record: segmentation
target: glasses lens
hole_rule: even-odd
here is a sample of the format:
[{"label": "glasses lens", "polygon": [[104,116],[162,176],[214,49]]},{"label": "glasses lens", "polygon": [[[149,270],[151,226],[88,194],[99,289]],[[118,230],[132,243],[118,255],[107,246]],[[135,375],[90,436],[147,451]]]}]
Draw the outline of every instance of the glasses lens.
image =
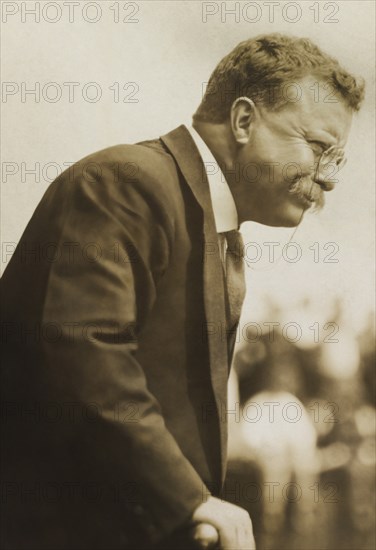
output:
[{"label": "glasses lens", "polygon": [[326,170],[330,167],[334,170],[338,171],[339,169],[343,167],[346,161],[344,150],[335,147],[331,147],[323,153],[320,159],[319,164],[319,171]]}]

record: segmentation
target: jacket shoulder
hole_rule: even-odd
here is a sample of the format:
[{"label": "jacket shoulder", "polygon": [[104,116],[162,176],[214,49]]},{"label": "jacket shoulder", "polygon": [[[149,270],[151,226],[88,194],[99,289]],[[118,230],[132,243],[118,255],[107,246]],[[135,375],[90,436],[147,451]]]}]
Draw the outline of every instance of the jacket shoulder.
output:
[{"label": "jacket shoulder", "polygon": [[164,147],[160,140],[152,140],[133,144],[122,144],[116,145],[100,150],[82,158],[60,175],[66,175],[69,170],[75,167],[80,174],[80,168],[84,173],[97,171],[99,176],[103,168],[115,170],[122,170],[126,178],[128,171],[130,179],[135,180],[140,176],[147,176],[151,177],[156,173],[166,176],[171,175],[172,177],[176,176],[176,167],[175,162],[172,156]]},{"label": "jacket shoulder", "polygon": [[115,193],[119,192],[127,194],[132,188],[132,192],[139,191],[144,197],[158,195],[163,202],[171,203],[171,198],[178,193],[178,184],[179,176],[176,163],[173,157],[165,148],[160,140],[156,139],[133,144],[119,144],[95,152],[79,160],[62,173],[55,182],[61,188],[73,183],[75,187],[82,185],[96,187],[101,183],[102,192]]}]

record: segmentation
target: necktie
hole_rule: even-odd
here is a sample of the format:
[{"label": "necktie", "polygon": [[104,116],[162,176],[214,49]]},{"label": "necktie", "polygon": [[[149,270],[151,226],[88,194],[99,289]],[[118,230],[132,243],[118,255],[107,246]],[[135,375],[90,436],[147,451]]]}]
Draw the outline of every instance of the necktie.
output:
[{"label": "necktie", "polygon": [[245,283],[243,254],[244,256],[244,244],[240,231],[234,230],[220,234],[220,241],[223,245],[225,239],[227,242],[227,247],[224,264],[225,276],[228,300],[228,311],[227,328],[230,332],[238,322],[240,317],[242,305],[244,300],[246,288]]}]

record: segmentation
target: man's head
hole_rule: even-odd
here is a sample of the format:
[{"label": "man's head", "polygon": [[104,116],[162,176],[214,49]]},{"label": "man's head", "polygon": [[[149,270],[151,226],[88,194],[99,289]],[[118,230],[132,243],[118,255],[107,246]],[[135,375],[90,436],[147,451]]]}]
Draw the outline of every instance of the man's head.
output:
[{"label": "man's head", "polygon": [[[224,172],[235,199],[240,221],[252,220],[269,225],[293,226],[298,224],[304,212],[314,204],[318,207],[323,206],[323,191],[332,189],[343,158],[343,149],[347,140],[353,112],[359,109],[364,93],[364,85],[342,69],[337,61],[324,53],[309,40],[271,33],[241,43],[218,64],[209,81],[205,95],[193,118],[194,125],[208,143]],[[330,153],[323,153],[330,148]]]}]

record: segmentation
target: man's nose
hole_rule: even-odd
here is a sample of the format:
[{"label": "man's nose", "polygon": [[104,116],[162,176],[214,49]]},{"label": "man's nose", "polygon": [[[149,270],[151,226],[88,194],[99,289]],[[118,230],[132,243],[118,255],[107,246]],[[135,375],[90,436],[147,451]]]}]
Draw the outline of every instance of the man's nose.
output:
[{"label": "man's nose", "polygon": [[346,164],[346,159],[343,150],[338,150],[336,157],[332,158],[330,156],[325,160],[323,162],[323,156],[322,154],[315,165],[314,176],[314,181],[325,191],[330,191],[334,189],[337,182],[338,184],[338,174],[341,168]]},{"label": "man's nose", "polygon": [[322,174],[316,173],[313,179],[315,183],[319,184],[321,188],[325,191],[329,191],[333,190],[338,180],[333,176],[331,177],[326,177]]}]

